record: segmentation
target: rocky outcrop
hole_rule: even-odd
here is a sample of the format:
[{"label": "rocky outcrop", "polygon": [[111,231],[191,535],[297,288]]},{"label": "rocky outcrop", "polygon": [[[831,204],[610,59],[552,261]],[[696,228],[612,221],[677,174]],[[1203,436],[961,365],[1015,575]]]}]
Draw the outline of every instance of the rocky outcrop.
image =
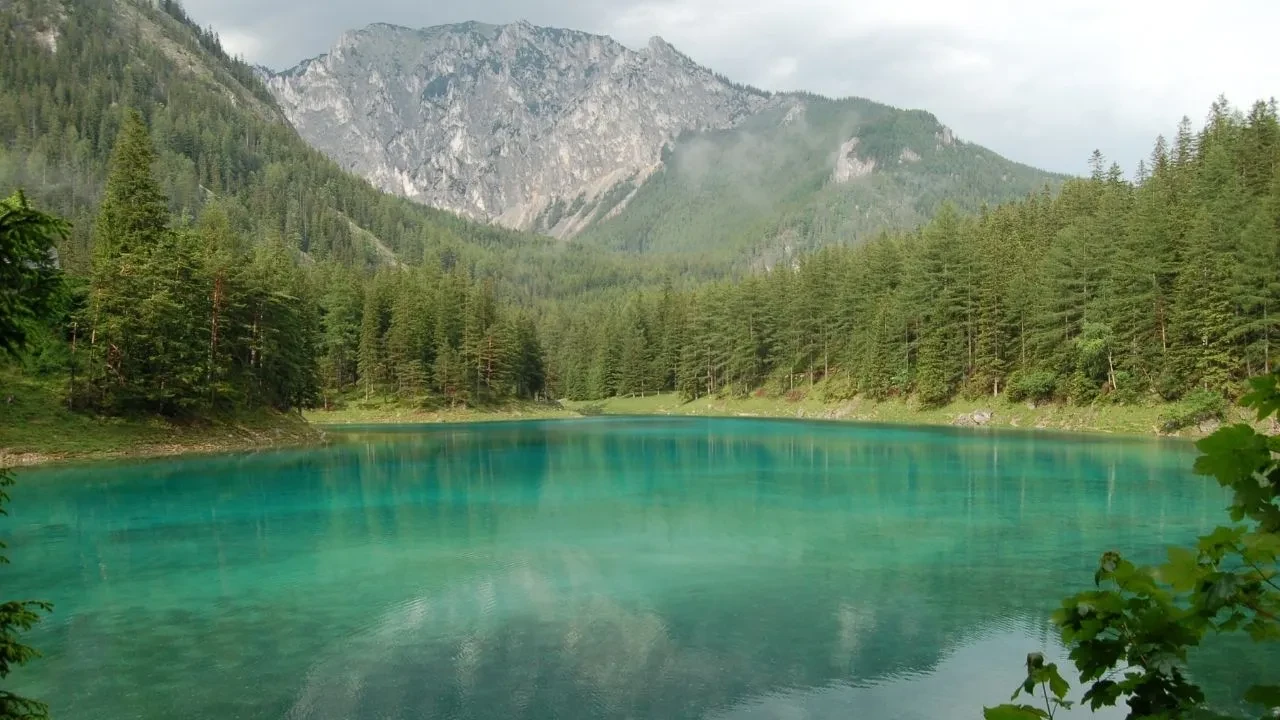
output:
[{"label": "rocky outcrop", "polygon": [[331,52],[269,77],[267,83],[289,120],[311,144],[382,189],[467,216],[564,236],[585,224],[596,213],[615,212],[629,197],[619,186],[636,187],[661,164],[663,148],[682,131],[728,127],[772,102],[765,93],[728,83],[655,36],[643,50],[634,51],[606,37],[521,23],[500,26],[470,23],[417,30],[381,24],[344,34]]},{"label": "rocky outcrop", "polygon": [[860,141],[859,137],[854,137],[841,144],[837,154],[832,180],[837,183],[844,183],[869,174],[876,168],[876,161],[871,158],[863,159],[857,155],[857,148]]},{"label": "rocky outcrop", "polygon": [[952,424],[956,426],[965,427],[980,427],[988,425],[993,420],[993,412],[989,410],[976,410],[976,411],[958,416],[953,420]]}]

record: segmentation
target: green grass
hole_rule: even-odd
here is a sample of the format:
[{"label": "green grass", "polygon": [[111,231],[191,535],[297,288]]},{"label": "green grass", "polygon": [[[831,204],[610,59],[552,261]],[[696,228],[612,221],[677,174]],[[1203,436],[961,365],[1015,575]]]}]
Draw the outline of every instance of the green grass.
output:
[{"label": "green grass", "polygon": [[0,466],[21,465],[57,460],[176,454],[190,452],[214,452],[260,447],[316,443],[323,439],[323,434],[296,415],[262,412],[179,423],[157,418],[104,418],[67,410],[61,381],[28,376],[11,367],[0,367]]},{"label": "green grass", "polygon": [[[892,400],[880,402],[860,398],[827,401],[822,399],[822,387],[820,383],[797,400],[757,396],[734,398],[706,397],[686,403],[673,393],[582,402],[565,401],[565,408],[588,414],[677,415],[798,418],[927,425],[965,425],[964,418],[978,411],[988,411],[992,415],[986,427],[1044,429],[1134,435],[1154,435],[1160,432],[1161,416],[1172,408],[1172,404],[1070,406],[1053,404],[1034,407],[1001,399],[959,400],[939,408],[922,408],[912,401]],[[1196,426],[1179,431],[1178,435],[1192,437],[1202,434]],[[1231,420],[1245,420],[1244,416],[1232,411]]]},{"label": "green grass", "polygon": [[[627,415],[675,415],[797,418],[912,424],[950,425],[980,409],[992,413],[986,426],[1142,435],[1158,434],[1163,416],[1176,406],[1170,404],[1073,406],[1049,405],[1034,407],[1001,399],[961,400],[940,408],[922,409],[910,401],[825,400],[822,382],[793,399],[771,396],[731,398],[712,397],[686,402],[671,393],[593,401],[565,401],[559,404],[522,401],[482,407],[419,408],[384,400],[348,402],[342,409],[306,411],[302,416],[263,412],[180,423],[157,418],[104,418],[67,410],[62,381],[28,376],[11,367],[0,367],[0,467],[58,460],[163,455],[317,443],[323,441],[322,425],[397,423],[444,423],[563,418],[600,414]],[[1203,433],[1193,426],[1177,433],[1190,438]],[[1228,420],[1248,420],[1234,408]]]},{"label": "green grass", "polygon": [[409,406],[389,399],[375,399],[371,401],[348,402],[344,407],[329,410],[317,409],[304,411],[306,421],[320,425],[392,423],[426,423],[477,422],[528,419],[540,419],[578,417],[581,413],[550,403],[526,401],[513,401],[477,407],[449,407],[427,408]]}]

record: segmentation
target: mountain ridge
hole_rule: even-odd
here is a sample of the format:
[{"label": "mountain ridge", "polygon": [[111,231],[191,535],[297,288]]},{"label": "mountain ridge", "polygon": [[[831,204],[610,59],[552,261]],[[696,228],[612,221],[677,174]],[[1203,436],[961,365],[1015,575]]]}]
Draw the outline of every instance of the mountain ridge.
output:
[{"label": "mountain ridge", "polygon": [[[378,22],[342,33],[331,50],[268,76],[266,83],[287,118],[310,144],[383,190],[476,219],[563,238],[576,237],[625,214],[630,204],[690,138],[734,130],[766,113],[779,112],[791,123],[813,104],[848,109],[843,137],[823,136],[824,156],[805,155],[808,161],[822,164],[828,184],[847,186],[850,195],[867,194],[855,186],[864,176],[889,173],[901,177],[922,173],[928,162],[915,167],[924,143],[975,148],[997,160],[994,175],[1020,179],[979,199],[989,203],[1024,195],[1063,177],[1004,159],[988,150],[965,143],[927,111],[899,109],[863,98],[829,98],[806,91],[770,92],[736,82],[700,64],[655,34],[642,49],[633,49],[608,36],[578,30],[538,26],[525,20],[499,25],[473,21],[417,28]],[[860,113],[890,125],[924,112],[936,126],[894,150],[894,158],[868,159]],[[914,207],[920,202],[909,186],[948,184],[922,175],[907,182],[873,180],[863,184],[898,185],[888,204]],[[919,213],[896,213],[892,229],[923,220],[937,204],[926,203]],[[975,210],[981,203],[961,204]]]},{"label": "mountain ridge", "polygon": [[[657,167],[663,145],[682,130],[730,126],[770,101],[765,92],[729,84],[655,35],[642,50],[633,50],[608,37],[574,30],[536,26],[524,21],[499,26],[470,22],[416,29],[377,23],[343,33],[331,50],[271,76],[267,83],[288,118],[309,142],[381,189],[471,217],[529,230],[556,200],[595,199],[620,183],[644,177]],[[573,228],[573,217],[565,217],[562,228]]]}]

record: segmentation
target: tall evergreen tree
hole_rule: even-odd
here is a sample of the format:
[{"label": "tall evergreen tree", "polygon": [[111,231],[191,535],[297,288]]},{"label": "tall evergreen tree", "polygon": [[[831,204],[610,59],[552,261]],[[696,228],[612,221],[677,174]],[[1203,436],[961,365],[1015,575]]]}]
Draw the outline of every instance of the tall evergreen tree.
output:
[{"label": "tall evergreen tree", "polygon": [[139,112],[130,109],[125,115],[117,136],[111,158],[105,189],[94,232],[95,271],[109,261],[153,248],[168,232],[169,213],[165,197],[154,176],[156,156],[148,131]]}]

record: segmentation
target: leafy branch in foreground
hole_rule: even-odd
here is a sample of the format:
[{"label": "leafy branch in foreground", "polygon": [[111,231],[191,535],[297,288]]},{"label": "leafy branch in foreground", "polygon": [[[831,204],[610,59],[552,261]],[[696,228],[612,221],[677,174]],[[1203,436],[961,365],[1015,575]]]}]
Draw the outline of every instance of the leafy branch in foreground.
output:
[{"label": "leafy branch in foreground", "polygon": [[[1257,643],[1280,640],[1280,583],[1277,579],[1277,560],[1280,555],[1280,506],[1277,494],[1280,471],[1280,437],[1268,437],[1245,423],[1224,427],[1198,443],[1201,454],[1194,465],[1196,473],[1213,477],[1234,495],[1228,512],[1232,523],[1199,538],[1195,547],[1169,547],[1167,562],[1158,566],[1138,566],[1112,551],[1103,555],[1095,579],[1095,589],[1067,598],[1052,618],[1086,689],[1080,701],[1095,710],[1125,701],[1130,719],[1223,718],[1205,707],[1205,694],[1186,673],[1187,653],[1209,634],[1246,633]],[[1069,688],[1054,667],[1035,654],[1028,657],[1028,676],[1016,694],[1041,695],[1044,707],[1008,704],[984,709],[985,720],[1027,720],[1052,718],[1057,709],[1071,706],[1065,699]],[[1242,405],[1255,409],[1260,422],[1280,412],[1280,372],[1251,379],[1252,390],[1242,398]],[[1255,685],[1244,694],[1245,702],[1265,708],[1264,717],[1273,717],[1280,708],[1280,684]]]},{"label": "leafy branch in foreground", "polygon": [[[0,603],[0,680],[5,679],[14,667],[20,666],[39,656],[38,652],[19,641],[18,635],[34,626],[40,620],[40,613],[52,611],[51,603],[39,601],[9,601]],[[44,703],[16,695],[0,688],[0,720],[34,720],[47,717],[47,708]],[[6,470],[0,470],[0,516],[8,515],[4,507],[9,498],[6,488],[13,484],[12,476]],[[0,553],[0,564],[7,564],[9,559]],[[0,541],[0,552],[7,546]]]}]

